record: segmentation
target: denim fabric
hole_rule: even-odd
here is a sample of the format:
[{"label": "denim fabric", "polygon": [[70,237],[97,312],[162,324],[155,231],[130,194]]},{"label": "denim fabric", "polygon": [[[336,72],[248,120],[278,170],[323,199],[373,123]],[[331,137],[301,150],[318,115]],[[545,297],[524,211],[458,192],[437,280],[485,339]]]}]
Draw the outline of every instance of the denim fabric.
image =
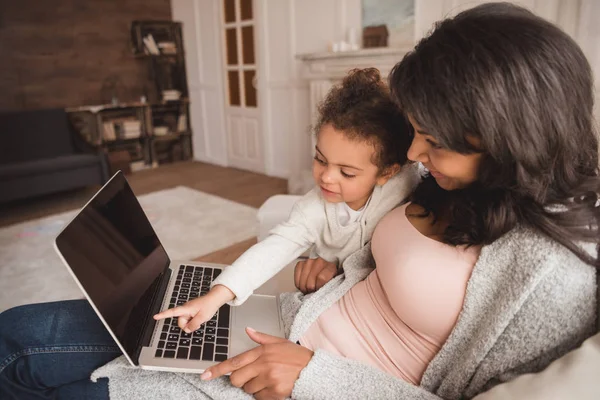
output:
[{"label": "denim fabric", "polygon": [[108,399],[108,380],[99,380],[96,384],[88,379],[94,370],[120,355],[120,350],[87,301],[83,300],[73,300],[15,307],[0,313],[0,399],[6,400],[11,399],[25,400],[30,399],[87,399],[91,400]]}]

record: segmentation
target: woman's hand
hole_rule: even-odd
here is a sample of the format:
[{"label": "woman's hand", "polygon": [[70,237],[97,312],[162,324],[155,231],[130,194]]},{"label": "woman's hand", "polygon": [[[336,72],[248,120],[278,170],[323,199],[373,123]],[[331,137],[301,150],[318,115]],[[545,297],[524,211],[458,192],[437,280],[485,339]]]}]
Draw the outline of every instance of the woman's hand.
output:
[{"label": "woman's hand", "polygon": [[295,383],[304,367],[308,364],[313,355],[312,351],[285,339],[257,332],[250,328],[246,328],[247,335],[260,346],[245,352],[207,369],[200,377],[207,380],[216,378],[231,372],[230,380],[232,385],[241,388],[246,392],[253,395],[258,399],[284,399],[290,397]]},{"label": "woman's hand", "polygon": [[295,285],[301,292],[305,294],[313,292],[319,289],[336,276],[338,271],[336,263],[329,262],[320,258],[300,261],[296,264],[294,274]]}]

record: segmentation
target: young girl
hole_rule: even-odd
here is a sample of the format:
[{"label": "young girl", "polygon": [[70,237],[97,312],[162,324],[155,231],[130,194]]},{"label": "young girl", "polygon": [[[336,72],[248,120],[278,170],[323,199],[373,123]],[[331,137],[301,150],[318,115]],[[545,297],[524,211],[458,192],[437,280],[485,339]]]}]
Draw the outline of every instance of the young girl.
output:
[{"label": "young girl", "polygon": [[196,330],[227,302],[236,305],[242,304],[254,290],[307,250],[311,248],[311,258],[319,257],[340,265],[350,255],[369,242],[375,226],[385,214],[405,200],[417,183],[418,175],[415,164],[401,168],[407,161],[406,155],[410,142],[407,122],[391,99],[388,89],[381,79],[377,69],[352,70],[339,87],[333,88],[319,108],[319,117],[316,127],[317,142],[313,164],[313,177],[317,186],[296,203],[287,222],[275,227],[268,238],[249,249],[214,281],[212,288],[206,295],[156,315],[155,319],[179,317],[178,325],[187,332]]}]

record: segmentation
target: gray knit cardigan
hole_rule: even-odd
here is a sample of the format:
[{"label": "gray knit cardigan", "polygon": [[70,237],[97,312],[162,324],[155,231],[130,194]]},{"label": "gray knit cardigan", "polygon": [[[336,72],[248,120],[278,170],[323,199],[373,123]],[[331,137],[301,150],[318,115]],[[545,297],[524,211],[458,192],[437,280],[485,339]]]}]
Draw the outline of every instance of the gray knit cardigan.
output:
[{"label": "gray knit cardigan", "polygon": [[[292,397],[299,399],[383,399],[390,398],[413,399],[449,399],[470,398],[495,385],[527,372],[537,372],[554,360],[577,346],[595,331],[596,313],[596,286],[595,271],[559,244],[529,230],[516,228],[482,250],[468,283],[464,305],[456,325],[447,341],[426,369],[420,385],[416,386],[365,364],[317,350],[295,384]],[[197,375],[147,371],[132,367],[121,357],[92,373],[92,380],[108,376],[111,399],[250,399],[249,395],[230,385],[227,376],[205,383]],[[371,272],[374,265],[369,245],[345,260],[343,274],[336,277],[315,294],[304,296],[296,292],[282,295],[282,309],[289,339],[295,342],[322,313]]]}]

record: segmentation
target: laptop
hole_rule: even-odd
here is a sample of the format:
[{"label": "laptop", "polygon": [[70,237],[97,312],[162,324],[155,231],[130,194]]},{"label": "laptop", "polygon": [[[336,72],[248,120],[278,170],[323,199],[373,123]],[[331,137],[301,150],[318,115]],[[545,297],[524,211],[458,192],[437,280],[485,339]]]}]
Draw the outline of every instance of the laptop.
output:
[{"label": "laptop", "polygon": [[[244,332],[247,326],[275,336],[285,337],[277,296],[253,295],[242,305],[235,307],[225,305],[197,331],[188,334],[177,327],[177,317],[155,321],[153,315],[163,310],[174,307],[208,292],[210,284],[222,271],[223,265],[198,262],[171,260],[123,174],[119,171],[104,185],[61,232],[55,240],[55,248],[93,308],[131,364],[145,369],[197,373],[219,362],[257,346]],[[202,240],[202,237],[192,238],[181,232],[181,240]]]}]

